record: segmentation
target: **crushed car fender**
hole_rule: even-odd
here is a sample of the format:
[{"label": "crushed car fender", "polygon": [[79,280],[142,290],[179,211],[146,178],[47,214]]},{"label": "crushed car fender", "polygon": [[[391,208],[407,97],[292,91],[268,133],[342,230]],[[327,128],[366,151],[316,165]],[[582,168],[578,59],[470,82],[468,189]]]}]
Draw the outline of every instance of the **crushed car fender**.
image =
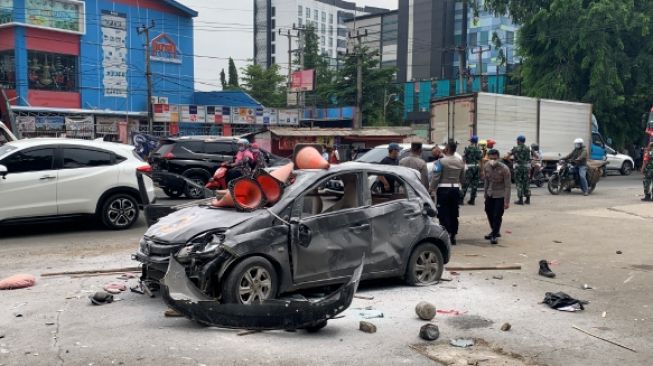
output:
[{"label": "crushed car fender", "polygon": [[343,285],[336,291],[316,301],[291,299],[271,299],[255,305],[233,304],[223,304],[201,292],[187,277],[184,267],[171,255],[167,273],[163,279],[162,296],[167,305],[190,319],[206,325],[227,328],[262,330],[287,329],[297,329],[314,327],[332,318],[349,307],[359,284],[364,264],[364,257],[361,263],[354,271],[348,282]]}]

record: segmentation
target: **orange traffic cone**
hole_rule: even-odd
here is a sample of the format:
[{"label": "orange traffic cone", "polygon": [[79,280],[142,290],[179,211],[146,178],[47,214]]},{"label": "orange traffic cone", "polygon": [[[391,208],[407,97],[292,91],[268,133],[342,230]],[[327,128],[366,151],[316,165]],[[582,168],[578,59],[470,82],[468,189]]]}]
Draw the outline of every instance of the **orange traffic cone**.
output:
[{"label": "orange traffic cone", "polygon": [[270,173],[271,176],[277,179],[282,182],[286,183],[295,165],[291,162],[277,169]]},{"label": "orange traffic cone", "polygon": [[261,188],[255,179],[248,178],[239,178],[230,185],[230,191],[235,207],[242,210],[254,210],[265,204],[265,199]]},{"label": "orange traffic cone", "polygon": [[299,169],[328,169],[330,165],[321,155],[317,149],[311,146],[306,146],[297,152],[295,159],[296,164]]},{"label": "orange traffic cone", "polygon": [[227,191],[221,199],[213,199],[211,202],[211,206],[216,207],[234,207],[234,202],[231,194]]}]

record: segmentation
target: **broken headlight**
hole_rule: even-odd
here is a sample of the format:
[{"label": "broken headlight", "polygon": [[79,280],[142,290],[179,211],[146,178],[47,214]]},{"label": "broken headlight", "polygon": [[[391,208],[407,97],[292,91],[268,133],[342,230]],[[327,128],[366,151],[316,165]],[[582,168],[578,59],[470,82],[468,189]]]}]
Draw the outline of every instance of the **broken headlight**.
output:
[{"label": "broken headlight", "polygon": [[190,247],[190,253],[205,254],[212,253],[218,251],[225,238],[225,233],[221,230],[217,231],[210,231],[199,235],[191,239],[188,243],[187,247]]}]

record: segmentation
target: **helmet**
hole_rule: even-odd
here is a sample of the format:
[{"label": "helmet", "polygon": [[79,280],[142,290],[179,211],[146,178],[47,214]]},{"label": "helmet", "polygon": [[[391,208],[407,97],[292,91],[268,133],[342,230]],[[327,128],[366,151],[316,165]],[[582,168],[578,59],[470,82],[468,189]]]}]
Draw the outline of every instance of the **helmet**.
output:
[{"label": "helmet", "polygon": [[400,145],[396,143],[390,143],[388,146],[388,151],[394,151],[392,150],[400,151],[401,149]]},{"label": "helmet", "polygon": [[517,141],[519,142],[523,142],[522,143],[526,141],[526,137],[524,135],[520,135],[517,137]]},{"label": "helmet", "polygon": [[539,150],[539,145],[536,143],[532,143],[531,145],[531,149],[534,150]]},{"label": "helmet", "polygon": [[469,140],[469,141],[473,143],[477,143],[478,141],[478,136],[474,135],[473,134]]},{"label": "helmet", "polygon": [[487,141],[485,140],[479,140],[478,144],[482,146],[486,146],[487,145]]},{"label": "helmet", "polygon": [[252,143],[251,145],[251,149],[255,150],[259,149],[259,147],[257,143]]},{"label": "helmet", "polygon": [[583,144],[584,142],[582,138],[577,138],[574,140],[574,144]]},{"label": "helmet", "polygon": [[488,148],[493,148],[496,143],[497,142],[493,139],[491,138],[487,140],[487,144]]},{"label": "helmet", "polygon": [[249,141],[247,139],[241,138],[239,140],[238,138],[237,144],[239,145],[243,144],[242,145],[248,146],[249,145]]}]

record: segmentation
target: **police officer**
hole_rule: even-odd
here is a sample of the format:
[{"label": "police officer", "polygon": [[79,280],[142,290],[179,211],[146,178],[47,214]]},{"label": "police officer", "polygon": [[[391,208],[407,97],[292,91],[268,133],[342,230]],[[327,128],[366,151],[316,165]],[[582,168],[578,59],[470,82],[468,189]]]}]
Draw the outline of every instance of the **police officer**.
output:
[{"label": "police officer", "polygon": [[485,240],[490,240],[492,244],[497,244],[500,233],[504,211],[509,208],[510,197],[511,179],[510,171],[506,165],[499,161],[499,152],[495,148],[488,151],[488,161],[484,167],[484,182],[485,210],[491,230],[489,234],[485,236]]},{"label": "police officer", "polygon": [[530,204],[530,191],[529,168],[531,157],[531,153],[530,148],[525,145],[526,137],[520,134],[517,138],[517,146],[514,147],[508,155],[513,157],[516,166],[515,173],[515,182],[517,190],[518,200],[514,203],[519,205]]},{"label": "police officer", "polygon": [[465,148],[463,156],[464,161],[467,165],[467,169],[465,172],[465,177],[461,194],[460,203],[462,206],[468,189],[471,188],[469,201],[467,203],[474,206],[480,179],[479,166],[483,157],[483,153],[477,145],[478,141],[478,137],[474,134],[470,139],[470,145]]},{"label": "police officer", "polygon": [[645,196],[641,201],[653,201],[652,193],[653,171],[653,142],[650,142],[648,146],[644,151],[642,168],[641,170],[644,176],[643,182],[644,188],[644,192]]},{"label": "police officer", "polygon": [[460,189],[461,183],[465,178],[464,167],[464,162],[455,156],[457,147],[455,142],[449,141],[444,151],[445,156],[437,161],[433,167],[433,176],[430,183],[430,192],[436,192],[437,201],[438,217],[440,222],[448,232],[450,236],[451,245],[456,245],[456,237],[458,230],[459,223],[458,221],[459,211]]}]

